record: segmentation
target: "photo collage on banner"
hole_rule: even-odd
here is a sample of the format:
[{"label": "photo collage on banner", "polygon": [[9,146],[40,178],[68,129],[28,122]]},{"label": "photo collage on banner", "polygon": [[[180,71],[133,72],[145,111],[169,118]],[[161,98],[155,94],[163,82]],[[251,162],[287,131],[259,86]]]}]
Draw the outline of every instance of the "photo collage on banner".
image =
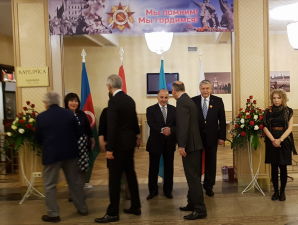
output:
[{"label": "photo collage on banner", "polygon": [[132,0],[49,0],[49,21],[50,33],[53,35],[72,35],[87,34],[110,33],[127,33],[134,34],[160,31],[173,32],[230,32],[234,30],[233,0],[174,0],[168,1],[152,0],[148,1]]}]

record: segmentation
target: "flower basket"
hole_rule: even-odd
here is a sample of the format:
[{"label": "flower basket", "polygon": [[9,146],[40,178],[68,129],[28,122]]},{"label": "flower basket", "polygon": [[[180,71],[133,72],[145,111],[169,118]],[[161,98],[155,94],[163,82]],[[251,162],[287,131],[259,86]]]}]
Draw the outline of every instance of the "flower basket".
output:
[{"label": "flower basket", "polygon": [[245,146],[248,141],[253,149],[257,149],[260,143],[260,139],[263,135],[263,130],[264,126],[263,122],[264,114],[264,110],[256,106],[257,101],[253,99],[253,96],[249,96],[247,100],[245,109],[240,107],[239,112],[236,118],[233,122],[233,127],[231,131],[232,140],[231,143],[231,148],[235,150],[235,149]]}]

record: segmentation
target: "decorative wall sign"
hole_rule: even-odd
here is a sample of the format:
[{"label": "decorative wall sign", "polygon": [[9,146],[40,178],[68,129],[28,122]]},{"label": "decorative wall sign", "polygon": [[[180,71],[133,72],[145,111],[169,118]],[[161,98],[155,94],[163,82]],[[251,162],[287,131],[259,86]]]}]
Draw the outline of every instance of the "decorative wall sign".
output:
[{"label": "decorative wall sign", "polygon": [[173,0],[169,1],[153,0],[148,1],[132,0],[48,0],[50,33],[54,35],[98,34],[99,33],[145,33],[158,31],[177,32],[229,32],[234,30],[234,23],[233,6],[234,0]]},{"label": "decorative wall sign", "polygon": [[29,68],[21,67],[17,67],[16,70],[17,83],[17,87],[44,87],[49,86],[48,71],[48,67]]}]

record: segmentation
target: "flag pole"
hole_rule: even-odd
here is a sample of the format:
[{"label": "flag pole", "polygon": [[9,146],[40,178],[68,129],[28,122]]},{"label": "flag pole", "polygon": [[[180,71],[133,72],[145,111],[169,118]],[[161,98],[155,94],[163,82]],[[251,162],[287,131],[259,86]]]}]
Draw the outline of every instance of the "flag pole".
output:
[{"label": "flag pole", "polygon": [[85,50],[86,49],[82,49],[81,55],[82,57],[82,62],[85,63],[86,62],[86,58],[87,54]]},{"label": "flag pole", "polygon": [[121,46],[119,52],[121,65],[123,65],[124,55],[124,48],[122,47]]}]

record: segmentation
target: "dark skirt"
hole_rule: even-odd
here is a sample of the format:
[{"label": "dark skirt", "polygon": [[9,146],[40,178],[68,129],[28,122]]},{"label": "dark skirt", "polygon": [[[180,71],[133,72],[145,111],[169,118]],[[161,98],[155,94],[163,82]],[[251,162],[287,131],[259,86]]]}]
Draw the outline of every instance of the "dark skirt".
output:
[{"label": "dark skirt", "polygon": [[[272,143],[269,138],[266,137],[265,140],[266,152],[265,159],[265,163],[275,164],[276,165],[291,165],[292,163],[292,144],[290,138],[288,137],[281,143],[281,147],[277,148],[272,145]],[[273,137],[277,139],[278,138],[282,135],[283,131],[271,131]]]}]

